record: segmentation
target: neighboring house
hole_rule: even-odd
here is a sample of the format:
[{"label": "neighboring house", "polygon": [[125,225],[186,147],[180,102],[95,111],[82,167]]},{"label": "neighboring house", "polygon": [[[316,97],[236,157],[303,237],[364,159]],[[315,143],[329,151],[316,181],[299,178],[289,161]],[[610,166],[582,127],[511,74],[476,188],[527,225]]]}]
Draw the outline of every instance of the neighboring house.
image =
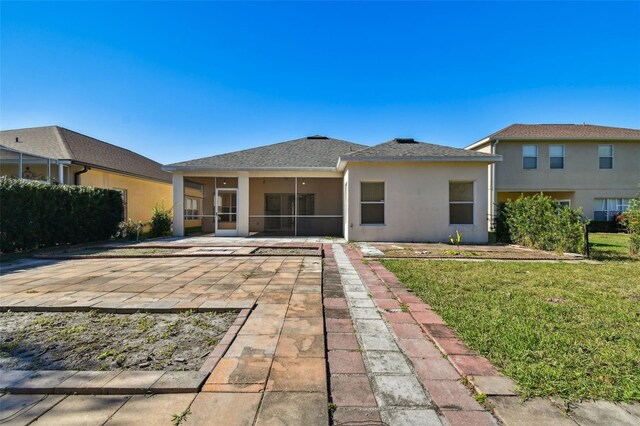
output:
[{"label": "neighboring house", "polygon": [[145,222],[150,221],[154,204],[164,202],[167,208],[171,208],[171,175],[161,169],[161,164],[128,150],[58,126],[42,127],[0,131],[0,176],[36,180],[49,183],[59,183],[98,187],[119,190],[122,194],[125,207],[124,217]]},{"label": "neighboring house", "polygon": [[[411,139],[397,139],[371,147],[321,136],[310,137],[204,158],[167,165],[163,169],[173,173],[174,235],[184,235],[185,227],[200,226],[204,232],[212,232],[219,236],[230,235],[248,236],[253,234],[339,236],[356,241],[446,241],[458,229],[466,242],[486,242],[488,238],[487,219],[488,165],[500,160],[501,156],[418,142]],[[203,189],[200,204],[194,202],[187,192],[199,183]],[[194,204],[198,214],[194,215]]]},{"label": "neighboring house", "polygon": [[640,179],[640,130],[582,124],[513,124],[467,147],[466,150],[501,155],[504,161],[489,167],[489,200],[493,207],[489,218],[492,223],[496,210],[496,204],[506,200],[542,192],[571,207],[581,207],[588,218],[597,221],[610,221],[618,214],[626,210],[630,199],[638,195]]}]

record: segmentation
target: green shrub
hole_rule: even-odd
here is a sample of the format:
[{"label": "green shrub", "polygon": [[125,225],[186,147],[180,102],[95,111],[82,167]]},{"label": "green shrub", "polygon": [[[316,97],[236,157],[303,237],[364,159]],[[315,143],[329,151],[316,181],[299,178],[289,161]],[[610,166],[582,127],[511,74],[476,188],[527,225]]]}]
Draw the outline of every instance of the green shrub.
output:
[{"label": "green shrub", "polygon": [[150,233],[151,237],[159,237],[171,235],[172,216],[170,210],[165,210],[163,204],[156,204],[153,209],[153,212],[151,222],[151,228]]},{"label": "green shrub", "polygon": [[573,209],[559,204],[550,197],[540,194],[529,197],[522,196],[516,200],[508,200],[499,210],[496,226],[496,232],[502,242],[519,244],[529,247],[550,251],[585,253],[584,226],[588,222],[582,213],[581,209]]},{"label": "green shrub", "polygon": [[640,201],[636,199],[631,199],[628,209],[620,218],[620,222],[626,229],[629,234],[629,247],[631,256],[640,254]]},{"label": "green shrub", "polygon": [[2,177],[0,181],[0,251],[11,252],[67,244],[71,244],[108,239],[116,232],[123,213],[123,205],[120,193],[114,190],[66,185],[49,185],[37,182],[13,179]]}]

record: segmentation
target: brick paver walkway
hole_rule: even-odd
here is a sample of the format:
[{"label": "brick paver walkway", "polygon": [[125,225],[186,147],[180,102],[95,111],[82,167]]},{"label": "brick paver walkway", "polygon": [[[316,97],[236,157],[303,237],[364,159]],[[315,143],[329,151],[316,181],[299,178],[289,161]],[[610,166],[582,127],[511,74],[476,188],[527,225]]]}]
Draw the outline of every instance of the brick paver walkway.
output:
[{"label": "brick paver walkway", "polygon": [[[355,268],[341,245],[332,245],[333,252],[344,291],[344,296],[351,318],[340,321],[327,318],[330,374],[333,401],[338,407],[333,419],[336,424],[380,418],[385,424],[394,425],[490,424],[496,424],[495,420],[470,396],[470,392],[459,382],[460,377],[415,324],[405,321],[398,302],[376,278],[374,274],[360,262]],[[350,339],[349,333],[331,335],[333,327],[337,331],[345,331],[354,326],[357,343]],[[341,304],[340,297],[325,298],[325,304],[336,306]],[[420,372],[426,372],[431,381],[427,382]],[[401,330],[399,337],[396,330]]]}]

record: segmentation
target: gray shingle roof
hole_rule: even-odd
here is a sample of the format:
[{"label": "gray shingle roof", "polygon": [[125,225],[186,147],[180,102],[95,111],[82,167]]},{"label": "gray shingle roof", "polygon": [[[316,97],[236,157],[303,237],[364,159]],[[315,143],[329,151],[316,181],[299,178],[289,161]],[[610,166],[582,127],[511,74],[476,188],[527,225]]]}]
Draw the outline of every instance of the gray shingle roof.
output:
[{"label": "gray shingle roof", "polygon": [[[58,126],[41,127],[0,131],[0,144],[12,149],[26,153],[49,158],[71,161],[110,170],[166,182],[171,182],[171,175],[161,169],[161,164],[134,152],[96,139]],[[18,137],[20,142],[15,142]]]},{"label": "gray shingle roof", "polygon": [[451,147],[415,141],[412,139],[397,138],[390,141],[360,150],[343,156],[340,160],[351,161],[365,161],[374,159],[383,160],[404,160],[426,159],[441,160],[454,159],[474,161],[480,161],[484,160],[489,161],[497,157],[494,155]]},{"label": "gray shingle roof", "polygon": [[195,169],[210,170],[240,170],[271,169],[335,169],[339,157],[361,149],[367,146],[342,140],[319,136],[311,136],[303,138],[229,153],[170,164],[164,167],[165,170],[191,170]]},{"label": "gray shingle roof", "polygon": [[582,138],[593,139],[601,138],[608,139],[640,139],[640,130],[635,129],[593,125],[587,124],[513,124],[489,136],[490,139],[526,138],[560,138],[578,139]]}]

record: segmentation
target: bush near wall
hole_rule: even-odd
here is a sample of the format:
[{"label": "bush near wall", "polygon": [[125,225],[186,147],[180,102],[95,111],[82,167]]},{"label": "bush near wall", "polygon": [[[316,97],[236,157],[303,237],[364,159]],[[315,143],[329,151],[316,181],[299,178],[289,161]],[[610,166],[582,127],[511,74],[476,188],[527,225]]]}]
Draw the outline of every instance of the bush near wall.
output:
[{"label": "bush near wall", "polygon": [[636,199],[632,199],[629,206],[628,210],[620,216],[619,221],[625,228],[629,235],[629,250],[631,255],[640,255],[640,200]]},{"label": "bush near wall", "polygon": [[123,205],[121,195],[118,191],[97,188],[65,185],[50,185],[36,182],[4,178],[0,178],[0,249],[3,253],[58,245],[80,243],[107,239],[114,235],[123,214]]},{"label": "bush near wall", "polygon": [[515,200],[509,200],[500,206],[496,224],[496,231],[500,242],[514,243],[533,248],[550,251],[581,253],[585,252],[584,226],[588,221],[580,209],[573,209],[559,204],[550,197],[540,194],[529,197],[521,197]]}]

